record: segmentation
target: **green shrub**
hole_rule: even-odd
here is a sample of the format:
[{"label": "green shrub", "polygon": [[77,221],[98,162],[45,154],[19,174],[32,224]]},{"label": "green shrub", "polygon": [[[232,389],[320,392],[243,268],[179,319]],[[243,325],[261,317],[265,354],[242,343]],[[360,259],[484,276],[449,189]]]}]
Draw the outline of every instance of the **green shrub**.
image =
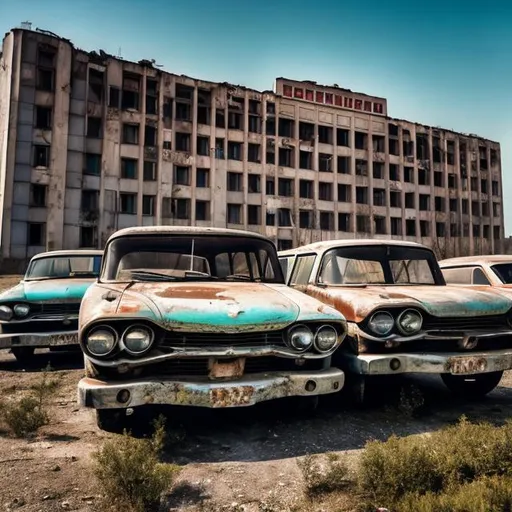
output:
[{"label": "green shrub", "polygon": [[160,419],[155,425],[155,431],[151,439],[136,439],[126,433],[106,442],[98,453],[94,454],[95,461],[94,472],[106,496],[107,501],[121,509],[139,512],[146,512],[157,508],[159,504],[162,493],[170,488],[178,471],[178,466],[160,463],[158,458],[165,441],[165,433],[164,422]]}]

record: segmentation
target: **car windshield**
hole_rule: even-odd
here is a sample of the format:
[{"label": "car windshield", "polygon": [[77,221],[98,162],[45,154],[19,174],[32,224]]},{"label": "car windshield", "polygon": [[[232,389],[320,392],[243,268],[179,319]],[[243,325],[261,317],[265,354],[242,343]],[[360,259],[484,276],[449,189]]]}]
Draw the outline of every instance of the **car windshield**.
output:
[{"label": "car windshield", "polygon": [[376,245],[376,246],[342,247],[328,251],[324,256],[317,282],[327,285],[427,285],[444,284],[437,262],[432,252],[426,249],[395,246]]},{"label": "car windshield", "polygon": [[35,259],[30,263],[24,278],[25,281],[36,280],[62,279],[75,278],[97,278],[100,272],[102,255],[96,255],[87,256],[81,255],[67,255],[65,256],[52,256]]},{"label": "car windshield", "polygon": [[102,275],[102,280],[127,282],[136,281],[195,281],[199,280],[212,281],[222,280],[227,281],[242,281],[284,283],[284,279],[279,265],[275,248],[271,242],[258,238],[234,236],[215,236],[205,235],[193,237],[189,236],[142,235],[144,236],[127,236],[113,240],[108,246],[105,265]]},{"label": "car windshield", "polygon": [[506,263],[493,265],[491,267],[493,271],[504,284],[512,284],[512,263]]}]

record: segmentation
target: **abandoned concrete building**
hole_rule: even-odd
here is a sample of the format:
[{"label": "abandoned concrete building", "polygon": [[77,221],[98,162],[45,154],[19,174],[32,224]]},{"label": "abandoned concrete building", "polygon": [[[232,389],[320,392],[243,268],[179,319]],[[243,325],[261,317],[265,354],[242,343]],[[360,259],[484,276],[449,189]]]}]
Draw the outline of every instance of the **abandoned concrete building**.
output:
[{"label": "abandoned concrete building", "polygon": [[88,52],[75,48],[70,41],[46,32],[14,28],[3,40],[0,74],[0,239],[3,260],[25,260],[39,251],[66,248],[101,248],[111,232],[127,226],[169,224],[225,227],[254,230],[269,235],[281,250],[320,239],[367,237],[403,239],[427,243],[443,255],[498,251],[504,236],[500,144],[479,137],[389,118],[386,99],[305,81],[277,78],[273,91],[260,92],[241,86],[204,81],[162,71],[150,61],[129,62],[102,52]]}]

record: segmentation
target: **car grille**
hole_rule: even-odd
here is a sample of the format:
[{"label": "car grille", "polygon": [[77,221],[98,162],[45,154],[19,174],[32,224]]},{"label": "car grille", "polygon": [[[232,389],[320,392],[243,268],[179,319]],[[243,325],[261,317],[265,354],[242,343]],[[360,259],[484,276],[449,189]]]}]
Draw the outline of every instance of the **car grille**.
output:
[{"label": "car grille", "polygon": [[176,333],[178,332],[166,333],[160,344],[161,348],[179,347],[196,348],[234,347],[239,348],[257,347],[286,346],[284,340],[283,331],[270,331],[268,332],[231,333]]},{"label": "car grille", "polygon": [[68,303],[47,303],[29,304],[31,309],[31,316],[48,316],[71,315],[78,315],[80,308],[80,302],[72,302]]},{"label": "car grille", "polygon": [[437,317],[433,317],[425,318],[423,325],[423,329],[428,331],[433,330],[453,331],[472,330],[509,327],[507,322],[507,318],[503,315],[492,315],[488,316],[480,316],[464,318],[456,317],[441,318]]},{"label": "car grille", "polygon": [[66,324],[62,321],[42,321],[34,320],[26,322],[12,323],[6,323],[2,324],[1,329],[3,333],[8,334],[38,333],[74,331],[78,329],[78,320],[75,319]]}]

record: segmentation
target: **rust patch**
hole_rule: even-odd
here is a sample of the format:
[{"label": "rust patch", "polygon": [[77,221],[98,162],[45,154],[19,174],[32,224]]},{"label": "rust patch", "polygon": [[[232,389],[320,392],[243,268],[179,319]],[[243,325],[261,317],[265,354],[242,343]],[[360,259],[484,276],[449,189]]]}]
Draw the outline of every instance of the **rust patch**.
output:
[{"label": "rust patch", "polygon": [[223,379],[234,379],[241,378],[243,375],[245,367],[245,357],[232,360],[228,360],[210,359],[209,364],[209,373],[208,377],[210,380]]},{"label": "rust patch", "polygon": [[172,285],[155,294],[158,296],[164,298],[180,297],[185,298],[193,299],[216,300],[233,300],[233,299],[222,294],[227,291],[224,286],[214,287],[216,286],[201,286],[179,285]]},{"label": "rust patch", "polygon": [[137,312],[141,309],[139,305],[123,304],[119,307],[118,313],[133,313]]},{"label": "rust patch", "polygon": [[244,405],[250,403],[251,398],[254,393],[254,388],[251,386],[241,386],[234,388],[215,388],[210,391],[211,404],[212,403],[214,407],[228,407],[240,405]]},{"label": "rust patch", "polygon": [[472,356],[465,357],[458,357],[449,359],[446,365],[447,372],[454,374],[464,374],[481,373],[485,371],[487,367],[487,363],[486,359],[482,357]]}]

